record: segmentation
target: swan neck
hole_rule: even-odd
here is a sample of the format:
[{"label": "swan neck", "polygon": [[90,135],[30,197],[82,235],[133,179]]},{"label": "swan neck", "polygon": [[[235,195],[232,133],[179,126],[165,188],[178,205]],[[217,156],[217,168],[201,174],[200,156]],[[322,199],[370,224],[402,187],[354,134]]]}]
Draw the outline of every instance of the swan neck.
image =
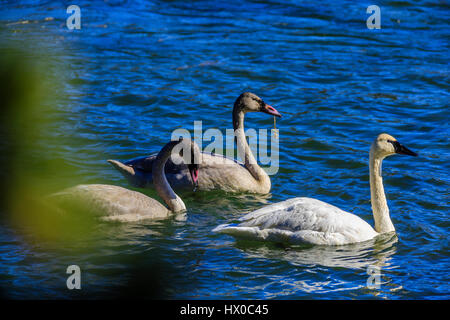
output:
[{"label": "swan neck", "polygon": [[244,162],[245,167],[258,182],[268,184],[266,183],[270,183],[270,179],[267,174],[258,164],[248,144],[244,129],[244,120],[245,114],[242,109],[235,105],[233,111],[233,126],[235,134],[237,145],[238,154]]},{"label": "swan neck", "polygon": [[383,157],[380,157],[374,154],[373,149],[371,149],[370,156],[370,181],[371,199],[371,203],[374,219],[375,226],[375,230],[379,233],[385,233],[395,231],[393,224],[390,218],[389,210],[384,190],[382,177],[381,174],[381,168]]},{"label": "swan neck", "polygon": [[179,142],[177,141],[172,141],[167,144],[162,149],[157,156],[153,164],[152,172],[154,184],[156,190],[159,196],[161,197],[168,207],[170,211],[175,212],[185,211],[186,209],[185,205],[181,198],[174,192],[172,188],[168,182],[164,171],[165,165],[171,154],[172,150]]}]

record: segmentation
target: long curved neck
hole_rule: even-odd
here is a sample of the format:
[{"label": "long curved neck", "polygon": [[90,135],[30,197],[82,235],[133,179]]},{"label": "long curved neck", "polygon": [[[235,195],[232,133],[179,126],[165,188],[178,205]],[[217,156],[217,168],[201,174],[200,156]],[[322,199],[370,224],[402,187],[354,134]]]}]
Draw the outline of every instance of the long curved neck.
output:
[{"label": "long curved neck", "polygon": [[258,165],[256,160],[249,146],[245,135],[244,128],[244,117],[245,115],[243,111],[235,105],[233,111],[233,128],[235,133],[237,144],[238,149],[238,153],[243,154],[244,165],[254,178],[260,183],[270,183],[270,179],[265,171]]},{"label": "long curved neck", "polygon": [[176,141],[171,141],[163,147],[163,148],[159,153],[153,163],[152,171],[153,181],[156,190],[158,194],[164,201],[168,207],[170,211],[175,212],[185,211],[186,209],[185,205],[181,198],[175,193],[168,182],[164,171],[165,165],[167,161],[171,154],[172,149],[180,142]]},{"label": "long curved neck", "polygon": [[375,156],[372,148],[370,154],[370,161],[369,165],[370,169],[370,182],[371,198],[371,202],[375,225],[375,230],[379,233],[385,233],[395,231],[395,229],[389,215],[389,210],[386,199],[383,185],[383,181],[381,175],[381,166],[383,158]]}]

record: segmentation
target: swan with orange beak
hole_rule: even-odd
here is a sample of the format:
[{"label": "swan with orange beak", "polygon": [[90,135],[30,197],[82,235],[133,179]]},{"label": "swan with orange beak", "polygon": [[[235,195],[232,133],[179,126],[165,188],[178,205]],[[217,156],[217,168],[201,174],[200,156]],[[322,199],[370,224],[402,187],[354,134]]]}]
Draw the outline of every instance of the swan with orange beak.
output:
[{"label": "swan with orange beak", "polygon": [[[248,92],[244,92],[235,101],[232,114],[233,127],[238,148],[243,152],[243,163],[218,154],[202,152],[198,168],[202,172],[201,176],[195,176],[195,172],[190,172],[196,167],[190,167],[182,160],[170,158],[165,167],[167,179],[174,189],[185,188],[192,188],[196,179],[198,186],[197,190],[223,190],[229,192],[244,192],[265,194],[270,192],[271,184],[269,176],[257,163],[248,144],[244,131],[244,116],[250,112],[259,112],[278,117],[282,115],[272,106],[268,104],[255,94]],[[152,167],[156,154],[127,161],[123,163],[115,160],[108,160],[128,181],[132,185],[136,187],[153,187]]]}]

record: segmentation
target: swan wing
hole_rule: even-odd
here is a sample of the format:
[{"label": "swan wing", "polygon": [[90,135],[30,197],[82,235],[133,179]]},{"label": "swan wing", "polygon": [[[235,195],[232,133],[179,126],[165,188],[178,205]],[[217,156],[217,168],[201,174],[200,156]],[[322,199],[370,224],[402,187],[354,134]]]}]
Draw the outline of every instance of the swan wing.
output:
[{"label": "swan wing", "polygon": [[270,205],[250,213],[239,219],[240,223],[224,225],[218,227],[213,231],[259,240],[286,241],[296,243],[329,244],[337,245],[358,242],[368,240],[378,235],[369,224],[357,216],[342,210],[334,206],[316,199],[300,197],[288,200]]},{"label": "swan wing", "polygon": [[171,212],[158,201],[141,193],[123,188],[118,186],[97,184],[91,184],[89,185],[78,185],[74,187],[63,190],[50,196],[50,200],[53,200],[61,209],[82,211],[93,214],[99,217],[103,220],[136,221],[146,219],[155,219],[167,217]]},{"label": "swan wing", "polygon": [[147,172],[151,172],[152,170],[153,161],[154,161],[157,155],[158,154],[156,154],[148,156],[140,157],[129,160],[124,163],[125,164],[134,168],[137,169]]},{"label": "swan wing", "polygon": [[[202,152],[202,159],[201,166],[202,170],[215,169],[219,169],[225,165],[234,166],[238,165],[243,167],[244,165],[238,161],[225,156],[209,153]],[[140,157],[126,161],[125,164],[139,170],[150,173],[152,172],[153,163],[156,158],[157,154],[141,157]],[[187,169],[186,165],[184,163],[183,159],[176,155],[172,155],[176,158],[176,162],[181,164],[175,164],[172,159],[172,157],[167,160],[165,167],[165,172],[175,174]]]},{"label": "swan wing", "polygon": [[[142,171],[151,175],[152,171],[153,163],[156,158],[157,154],[148,156],[136,158],[125,162],[125,164],[134,168],[135,169]],[[181,164],[177,165],[172,161],[172,158],[169,158],[165,165],[165,170],[164,170],[166,174],[175,174],[181,172],[179,171],[187,170],[187,167],[181,159]]]},{"label": "swan wing", "polygon": [[[251,191],[258,192],[256,188],[260,185],[255,184],[255,180],[243,164],[236,160],[220,155],[203,152],[201,162],[199,166],[200,173],[198,186],[200,190],[207,190],[220,189],[231,192],[242,191]],[[173,155],[166,163],[165,168],[166,177],[173,188],[190,188],[194,185],[192,184],[188,168],[181,157],[177,155]],[[132,185],[142,187],[152,183],[152,166],[156,157],[153,155],[147,157],[135,158],[124,163],[135,170],[136,174],[130,177],[127,173],[125,176],[130,180]]]}]

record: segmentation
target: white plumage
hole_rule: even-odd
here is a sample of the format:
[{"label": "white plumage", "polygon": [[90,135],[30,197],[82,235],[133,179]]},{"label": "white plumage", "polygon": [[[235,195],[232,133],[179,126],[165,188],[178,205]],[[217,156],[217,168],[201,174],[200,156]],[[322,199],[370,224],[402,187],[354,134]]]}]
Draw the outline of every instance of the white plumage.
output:
[{"label": "white plumage", "polygon": [[384,158],[395,153],[417,156],[417,154],[403,146],[393,137],[387,134],[380,134],[371,145],[369,165],[370,171],[371,204],[375,223],[375,229],[356,215],[346,212],[334,206],[316,199],[300,197],[273,204],[250,213],[241,218],[239,224],[226,224],[216,227],[213,231],[239,237],[257,240],[296,243],[305,243],[321,245],[342,245],[366,241],[372,239],[382,233],[394,232],[395,229],[390,218],[381,175],[381,163]]},{"label": "white plumage", "polygon": [[250,213],[239,219],[241,223],[235,225],[231,224],[226,224],[216,227],[213,231],[240,237],[257,240],[263,240],[279,242],[302,243],[306,243],[326,245],[340,245],[365,241],[373,238],[378,234],[369,224],[357,216],[353,214],[346,212],[336,207],[316,199],[300,197],[273,204]]}]

